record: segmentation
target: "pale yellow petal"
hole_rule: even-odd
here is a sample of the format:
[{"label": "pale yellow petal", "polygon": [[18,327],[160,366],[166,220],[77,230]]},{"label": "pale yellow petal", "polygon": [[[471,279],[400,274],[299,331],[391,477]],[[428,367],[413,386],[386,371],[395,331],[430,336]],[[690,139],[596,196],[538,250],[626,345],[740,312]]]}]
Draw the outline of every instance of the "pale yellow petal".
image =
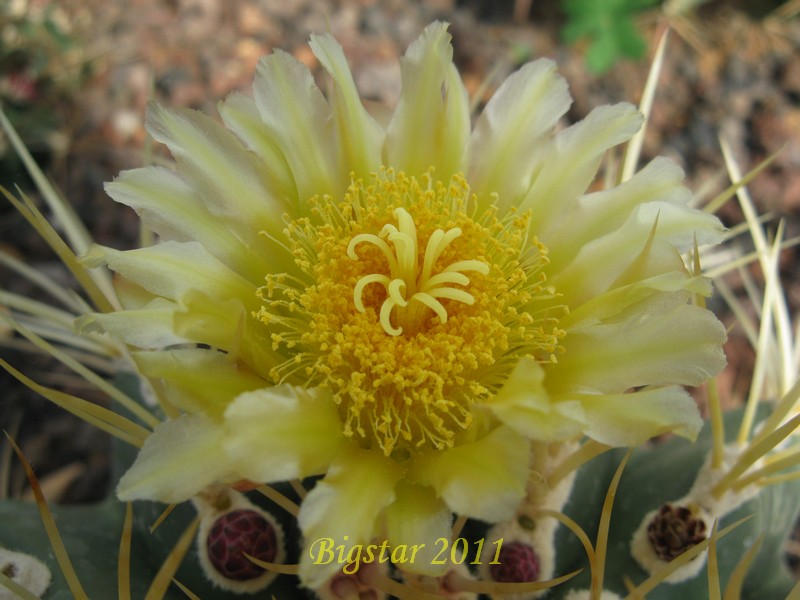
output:
[{"label": "pale yellow petal", "polygon": [[376,520],[383,510],[395,500],[395,487],[402,475],[402,471],[398,464],[379,453],[358,448],[348,443],[336,457],[326,475],[308,494],[302,504],[298,519],[305,541],[304,548],[300,560],[300,578],[305,585],[313,589],[328,577],[345,566],[335,558],[326,563],[326,556],[319,556],[320,544],[329,539],[337,546],[343,544],[348,550],[358,544],[368,544],[378,532]]},{"label": "pale yellow petal", "polygon": [[268,333],[260,323],[251,318],[251,313],[239,299],[219,300],[202,292],[191,290],[182,297],[180,310],[176,311],[173,320],[174,331],[180,336],[196,343],[206,344],[216,349],[225,351],[234,360],[241,360],[267,380],[272,380],[270,370],[277,362],[285,359],[274,350]]},{"label": "pale yellow petal", "polygon": [[691,197],[691,192],[683,185],[684,173],[672,160],[660,157],[652,161],[629,180],[621,185],[582,196],[571,218],[554,231],[546,233],[539,239],[547,245],[553,270],[557,271],[572,261],[583,246],[590,241],[611,233],[623,226],[637,206],[648,202],[657,201],[686,206]]},{"label": "pale yellow petal", "polygon": [[688,251],[694,247],[695,243],[700,246],[716,244],[722,241],[725,231],[724,227],[716,216],[702,211],[663,201],[654,201],[639,205],[632,213],[630,219],[621,227],[626,228],[638,227],[643,228],[651,226],[657,219],[658,227],[656,232],[659,239],[663,239],[682,252]]},{"label": "pale yellow petal", "polygon": [[165,240],[174,240],[180,242],[199,241],[207,251],[233,269],[253,282],[261,283],[268,266],[262,254],[256,254],[246,245],[217,217],[212,215],[198,199],[196,191],[174,172],[160,167],[148,167],[123,172],[115,181],[106,184],[105,190],[115,201],[133,208],[142,220],[143,224]]},{"label": "pale yellow petal", "polygon": [[644,117],[631,105],[623,104],[599,107],[590,112],[584,120],[559,133],[552,144],[537,156],[537,164],[533,167],[535,174],[532,183],[520,205],[523,210],[531,209],[533,213],[533,222],[542,238],[547,239],[547,231],[555,227],[570,217],[572,208],[594,179],[602,158],[608,149],[629,139],[641,126]]},{"label": "pale yellow petal", "polygon": [[446,23],[436,22],[427,27],[423,33],[408,49],[401,61],[401,97],[387,132],[385,157],[387,165],[418,177],[426,172],[431,166],[435,167],[435,176],[446,182],[451,175],[464,170],[464,156],[470,129],[470,120],[467,94],[459,75],[452,62],[453,51]]},{"label": "pale yellow petal", "polygon": [[173,326],[176,332],[184,338],[199,343],[223,350],[235,356],[241,351],[246,330],[253,330],[248,315],[248,311],[240,300],[233,298],[222,301],[203,292],[195,290],[189,290],[182,296],[180,306],[173,319]]},{"label": "pale yellow petal", "polygon": [[725,361],[722,345],[726,338],[725,329],[712,313],[696,306],[685,304],[670,307],[661,299],[639,312],[632,311],[624,321],[591,326],[569,332],[563,340],[565,352],[559,356],[558,363],[548,367],[548,389],[557,394],[586,390],[593,390],[605,393],[621,393],[632,387],[651,385],[699,385],[723,368]]},{"label": "pale yellow petal", "polygon": [[339,146],[340,170],[347,173],[353,172],[358,177],[364,177],[379,170],[381,162],[381,156],[385,135],[383,128],[369,115],[361,102],[342,48],[331,35],[311,35],[310,48],[333,80],[333,93],[330,100],[334,123],[335,139]]},{"label": "pale yellow petal", "polygon": [[119,277],[114,280],[114,285],[115,291],[120,301],[120,305],[125,309],[138,309],[142,308],[159,296],[149,292],[137,284],[122,277]]},{"label": "pale yellow petal", "polygon": [[272,195],[267,174],[257,156],[242,146],[232,133],[211,118],[199,112],[186,109],[170,109],[151,103],[148,108],[146,120],[147,129],[156,140],[166,144],[177,161],[178,171],[192,186],[199,200],[203,201],[211,213],[219,215],[244,238],[257,235],[259,230],[266,230],[275,235],[279,235],[283,224],[274,218],[274,214],[281,214],[291,207]]},{"label": "pale yellow petal", "polygon": [[181,349],[134,353],[133,357],[141,373],[152,380],[163,381],[165,394],[173,405],[184,411],[194,413],[201,412],[220,420],[223,412],[234,398],[247,391],[251,391],[264,386],[264,380],[242,364],[236,362],[227,354],[216,351],[197,348],[183,348]]},{"label": "pale yellow petal", "polygon": [[283,50],[276,50],[273,54],[262,59],[258,65],[254,87],[256,106],[272,140],[282,152],[292,172],[297,188],[299,204],[296,210],[304,210],[304,203],[313,196],[319,194],[330,194],[336,197],[342,194],[348,182],[348,173],[340,172],[335,154],[333,121],[330,109],[308,68]]},{"label": "pale yellow petal", "polygon": [[171,503],[177,503],[186,500],[210,484],[235,477],[223,448],[224,432],[221,425],[199,415],[186,415],[173,420],[167,421],[158,426],[148,438],[133,464],[120,480],[117,489],[117,497],[122,501],[145,499]]},{"label": "pale yellow petal", "polygon": [[491,522],[501,521],[510,518],[524,495],[529,471],[529,442],[507,426],[499,426],[483,438],[456,446],[451,449],[431,452],[416,459],[409,471],[409,479],[423,485],[431,486],[453,512]]},{"label": "pale yellow petal", "polygon": [[76,329],[82,333],[106,332],[114,338],[137,348],[158,349],[188,342],[188,339],[178,334],[174,328],[174,316],[179,307],[176,303],[162,298],[156,298],[142,308],[119,311],[108,313],[92,313],[76,320]]},{"label": "pale yellow petal", "polygon": [[[679,270],[665,271],[651,277],[643,278],[594,297],[581,304],[559,319],[559,325],[566,329],[576,328],[587,322],[595,323],[610,320],[622,314],[633,306],[657,295],[685,293],[683,297],[688,302],[692,295],[710,296],[712,290],[711,281],[704,277],[692,276],[683,268]],[[680,259],[676,257],[676,265],[682,266]]]},{"label": "pale yellow petal", "polygon": [[494,203],[489,194],[497,193],[497,202],[502,209],[517,205],[530,185],[534,160],[548,145],[556,124],[572,103],[565,80],[557,73],[555,62],[547,59],[541,59],[527,64],[507,78],[495,93],[478,119],[471,135],[468,148],[469,164],[468,174],[473,189],[485,204]]},{"label": "pale yellow petal", "polygon": [[[386,519],[387,537],[392,547],[405,547],[407,552],[403,554],[407,561],[397,565],[400,570],[434,576],[440,576],[445,574],[450,566],[447,561],[438,557],[442,549],[441,539],[451,540],[452,516],[446,505],[437,497],[432,488],[420,486],[401,480],[396,487],[396,500],[386,508]],[[446,560],[450,557],[449,550],[443,555]]]},{"label": "pale yellow petal", "polygon": [[224,124],[239,137],[247,147],[259,157],[266,176],[266,180],[273,196],[286,206],[296,203],[298,198],[297,189],[291,170],[282,150],[263,121],[253,99],[241,93],[234,92],[217,106]]},{"label": "pale yellow petal", "polygon": [[84,256],[83,261],[86,266],[93,267],[104,264],[127,279],[136,283],[150,292],[177,301],[190,290],[201,290],[217,299],[237,298],[249,306],[256,307],[256,286],[233,271],[210,254],[197,242],[177,242],[169,241],[157,245],[123,252],[105,247],[95,246]]},{"label": "pale yellow petal", "polygon": [[647,252],[647,260],[670,266],[662,267],[666,270],[677,270],[682,268],[678,252],[690,248],[695,239],[701,244],[714,243],[722,239],[723,229],[718,219],[713,215],[665,202],[651,202],[635,208],[623,225],[614,231],[594,240],[585,240],[580,250],[572,262],[556,271],[552,271],[548,281],[564,295],[567,302],[575,306],[610,289],[632,264],[639,260],[641,252]]},{"label": "pale yellow petal", "polygon": [[667,387],[641,390],[634,393],[614,394],[583,394],[572,397],[582,405],[587,417],[587,424],[585,434],[598,442],[612,446],[638,446],[652,437],[669,432],[694,440],[699,432],[703,424],[696,402],[689,394],[679,387]]},{"label": "pale yellow petal", "polygon": [[338,412],[328,393],[318,388],[309,390],[287,385],[280,385],[241,394],[225,410],[225,450],[230,461],[244,477],[260,482],[271,482],[299,478],[324,473],[344,443]]},{"label": "pale yellow petal", "polygon": [[586,418],[579,403],[572,401],[555,402],[544,386],[545,369],[531,357],[522,357],[489,406],[493,413],[508,426],[520,434],[532,440],[543,441],[563,440],[579,434],[585,424]]}]

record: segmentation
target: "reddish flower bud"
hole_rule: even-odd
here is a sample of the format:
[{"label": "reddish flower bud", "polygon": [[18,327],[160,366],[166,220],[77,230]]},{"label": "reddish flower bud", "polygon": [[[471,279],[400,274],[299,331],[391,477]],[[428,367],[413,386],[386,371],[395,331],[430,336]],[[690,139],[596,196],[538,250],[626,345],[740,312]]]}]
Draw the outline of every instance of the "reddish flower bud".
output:
[{"label": "reddish flower bud", "polygon": [[494,581],[506,583],[534,582],[538,580],[540,573],[540,564],[539,559],[534,550],[530,545],[517,541],[513,541],[503,545],[498,557],[500,564],[490,565],[489,572],[491,577]]},{"label": "reddish flower bud", "polygon": [[275,530],[271,523],[255,510],[239,509],[224,514],[215,521],[209,532],[206,544],[209,559],[212,565],[223,577],[237,581],[243,581],[258,578],[266,571],[250,561],[245,554],[266,562],[274,562],[278,554],[278,547]]}]

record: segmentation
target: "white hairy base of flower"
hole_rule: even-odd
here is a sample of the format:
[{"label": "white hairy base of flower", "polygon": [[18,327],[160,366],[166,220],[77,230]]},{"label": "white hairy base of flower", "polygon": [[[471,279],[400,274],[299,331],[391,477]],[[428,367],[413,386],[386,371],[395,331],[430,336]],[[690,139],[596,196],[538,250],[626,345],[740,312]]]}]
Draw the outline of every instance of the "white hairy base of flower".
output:
[{"label": "white hairy base of flower", "polygon": [[[197,536],[197,554],[204,574],[215,586],[223,590],[240,594],[257,592],[266,588],[277,578],[278,573],[267,571],[259,577],[244,581],[237,581],[223,577],[212,565],[205,547],[210,531],[217,519],[226,513],[236,510],[251,510],[257,512],[273,526],[276,534],[277,554],[273,562],[280,564],[285,561],[284,539],[283,530],[274,517],[249,501],[247,497],[227,486],[215,485],[208,488],[190,500],[197,510],[200,521]],[[223,509],[219,508],[221,502],[230,503]]]},{"label": "white hairy base of flower", "polygon": [[466,565],[462,564],[453,564],[444,576],[436,578],[430,576],[417,574],[406,572],[401,572],[405,582],[412,586],[423,590],[427,592],[436,594],[448,600],[477,600],[478,594],[473,592],[465,591],[451,591],[452,587],[448,585],[448,581],[453,575],[457,575],[461,578],[474,580],[475,578]]},{"label": "white hairy base of flower", "polygon": [[[633,535],[630,546],[631,555],[642,568],[651,575],[662,568],[668,563],[660,558],[656,553],[648,537],[648,527],[653,518],[658,514],[658,508],[646,514],[642,522]],[[664,582],[673,583],[679,583],[693,578],[698,575],[705,565],[707,551],[704,551],[688,563],[684,565],[663,579]],[[710,533],[713,523],[713,518],[701,508],[699,513],[692,515],[696,518],[701,518],[705,524],[706,531]],[[693,501],[688,495],[680,499],[668,503],[677,506],[686,506]]]},{"label": "white hairy base of flower", "polygon": [[[43,562],[32,556],[22,553],[9,550],[5,548],[0,548],[0,571],[8,576],[11,580],[20,585],[36,596],[42,596],[51,583],[51,573],[49,569]],[[0,585],[0,600],[17,600],[19,597],[9,589]]]},{"label": "white hairy base of flower", "polygon": [[[573,470],[553,487],[548,487],[544,479],[533,477],[529,480],[526,497],[520,504],[517,510],[515,519],[495,526],[487,533],[486,540],[493,542],[502,537],[505,543],[512,541],[522,541],[532,546],[539,560],[540,572],[539,580],[546,580],[553,577],[555,564],[555,535],[560,523],[552,517],[535,517],[537,510],[548,509],[558,512],[562,511],[569,498],[573,488],[577,471]],[[547,457],[544,467],[548,471],[573,453],[580,445],[576,440],[559,444],[555,453]],[[481,560],[481,572],[484,579],[489,579],[489,571],[488,562],[493,558],[494,546],[484,544]],[[542,596],[546,590],[508,596],[520,600]],[[531,531],[520,525],[520,519],[529,521],[536,526]]]},{"label": "white hairy base of flower", "polygon": [[[554,573],[556,552],[554,538],[559,522],[551,518],[535,521],[535,528],[531,530],[523,528],[516,519],[495,525],[488,530],[485,537],[486,542],[482,548],[479,571],[482,579],[490,581],[491,577],[489,564],[493,559],[496,550],[495,541],[502,538],[504,545],[514,542],[521,542],[531,546],[539,562],[539,581],[544,581],[552,578]],[[506,600],[531,600],[545,595],[550,590],[545,589],[539,591],[505,595]]]},{"label": "white hairy base of flower", "polygon": [[[744,448],[731,443],[724,448],[721,468],[715,469],[711,466],[712,458],[711,451],[706,457],[689,492],[682,498],[667,503],[677,506],[692,506],[695,510],[694,518],[700,518],[705,522],[706,531],[710,534],[714,523],[758,495],[759,489],[754,483],[739,490],[728,490],[719,498],[713,497],[712,490],[717,483],[733,466]],[[648,537],[648,526],[659,509],[655,509],[646,514],[637,530],[633,534],[630,547],[632,556],[643,569],[652,574],[668,563],[657,556]],[[694,559],[665,578],[664,582],[677,583],[688,580],[698,575],[704,566],[707,554],[707,549]],[[760,459],[750,469],[757,469],[760,465]]]},{"label": "white hairy base of flower", "polygon": [[[746,447],[733,444],[724,446],[721,468],[717,469],[712,468],[711,464],[712,460],[711,453],[707,456],[697,475],[695,482],[687,495],[695,502],[701,506],[715,519],[719,519],[740,507],[744,503],[756,497],[760,490],[757,485],[751,484],[739,490],[728,490],[719,498],[715,498],[711,492],[714,486],[728,473]],[[762,466],[763,461],[760,459],[753,464],[748,471],[756,470]]]},{"label": "white hairy base of flower", "polygon": [[[564,600],[595,600],[590,590],[571,590],[564,598]],[[621,600],[620,596],[613,592],[603,590],[601,593],[600,600]]]},{"label": "white hairy base of flower", "polygon": [[[550,488],[542,478],[531,477],[528,482],[526,498],[522,502],[517,511],[518,516],[526,516],[532,519],[537,509],[545,508],[555,511],[561,511],[569,499],[576,479],[577,471],[573,470],[559,481],[554,487]],[[544,466],[545,472],[550,472],[565,459],[576,451],[580,446],[579,442],[574,440],[558,444],[555,453],[547,457]]]},{"label": "white hairy base of flower", "polygon": [[574,470],[560,480],[553,488],[549,488],[543,499],[539,505],[540,508],[545,508],[561,512],[569,499],[573,489],[577,474],[577,470]]}]

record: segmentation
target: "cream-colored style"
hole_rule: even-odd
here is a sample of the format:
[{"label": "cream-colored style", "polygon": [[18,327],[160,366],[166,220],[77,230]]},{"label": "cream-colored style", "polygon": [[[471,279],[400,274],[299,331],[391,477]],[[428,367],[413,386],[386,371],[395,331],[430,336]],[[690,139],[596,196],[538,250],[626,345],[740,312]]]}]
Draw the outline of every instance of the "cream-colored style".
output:
[{"label": "cream-colored style", "polygon": [[[508,77],[472,126],[466,91],[455,68],[446,24],[434,23],[411,45],[401,62],[402,96],[386,129],[362,107],[341,47],[328,35],[312,36],[311,47],[333,83],[324,96],[306,67],[281,50],[261,60],[252,98],[235,94],[219,105],[224,126],[197,112],[150,106],[147,128],[177,159],[174,170],[153,166],[124,173],[106,188],[113,199],[134,208],[163,241],[152,247],[123,251],[94,246],[83,262],[116,270],[124,310],[82,319],[83,330],[101,330],[134,347],[137,365],[171,407],[171,418],[156,428],[116,490],[121,500],[184,501],[211,485],[244,479],[267,482],[323,475],[301,504],[299,522],[307,545],[322,537],[360,545],[384,538],[392,545],[428,544],[450,535],[452,513],[495,522],[510,519],[525,494],[532,441],[556,442],[585,435],[607,445],[636,445],[667,430],[692,438],[702,425],[695,404],[681,386],[700,384],[723,367],[724,329],[710,312],[693,304],[694,297],[711,293],[709,281],[688,271],[681,255],[694,246],[719,242],[723,230],[716,217],[690,208],[680,169],[665,159],[655,159],[624,184],[588,193],[606,150],[628,140],[642,125],[642,115],[630,104],[599,107],[579,123],[555,133],[571,102],[565,83],[550,60],[533,61]],[[303,583],[319,587],[338,565],[314,565],[305,551],[299,568]],[[404,568],[428,576],[444,572],[424,559]]]}]

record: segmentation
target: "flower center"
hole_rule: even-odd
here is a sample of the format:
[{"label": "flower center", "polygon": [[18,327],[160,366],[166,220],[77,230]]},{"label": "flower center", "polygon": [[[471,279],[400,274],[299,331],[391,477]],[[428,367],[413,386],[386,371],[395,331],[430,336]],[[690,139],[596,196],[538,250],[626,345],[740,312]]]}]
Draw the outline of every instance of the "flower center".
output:
[{"label": "flower center", "polygon": [[[348,245],[347,255],[357,261],[356,246],[361,243],[370,243],[379,249],[386,257],[390,274],[374,273],[361,277],[354,288],[354,304],[359,313],[367,312],[362,300],[364,289],[368,284],[379,283],[386,289],[387,297],[380,308],[380,324],[387,333],[394,336],[402,334],[405,328],[410,333],[418,332],[428,313],[431,309],[443,325],[447,322],[448,313],[439,298],[448,299],[469,305],[474,304],[475,299],[469,292],[451,285],[468,286],[470,280],[463,271],[474,271],[486,275],[490,272],[488,265],[478,260],[462,260],[453,262],[434,276],[433,269],[438,259],[451,242],[462,235],[462,230],[456,226],[448,230],[436,229],[431,235],[426,246],[421,272],[418,263],[418,238],[413,218],[404,208],[398,208],[393,212],[400,228],[390,224],[384,226],[379,236],[363,233],[355,236]],[[395,327],[391,323],[391,315],[397,307],[397,321],[403,324]],[[393,252],[385,240],[395,245]]]},{"label": "flower center", "polygon": [[366,447],[378,447],[388,456],[407,457],[419,451],[452,447],[474,422],[476,406],[490,401],[520,357],[528,354],[549,361],[561,335],[556,319],[544,307],[555,292],[547,286],[541,268],[546,262],[546,249],[528,234],[528,218],[514,213],[499,219],[494,209],[478,215],[464,177],[457,174],[448,184],[385,170],[373,176],[369,184],[356,179],[342,201],[326,197],[311,199],[311,216],[290,222],[286,230],[300,272],[270,275],[260,293],[264,305],[255,317],[267,325],[273,340],[272,350],[284,358],[271,372],[276,381],[329,388],[341,415],[344,434]]}]

